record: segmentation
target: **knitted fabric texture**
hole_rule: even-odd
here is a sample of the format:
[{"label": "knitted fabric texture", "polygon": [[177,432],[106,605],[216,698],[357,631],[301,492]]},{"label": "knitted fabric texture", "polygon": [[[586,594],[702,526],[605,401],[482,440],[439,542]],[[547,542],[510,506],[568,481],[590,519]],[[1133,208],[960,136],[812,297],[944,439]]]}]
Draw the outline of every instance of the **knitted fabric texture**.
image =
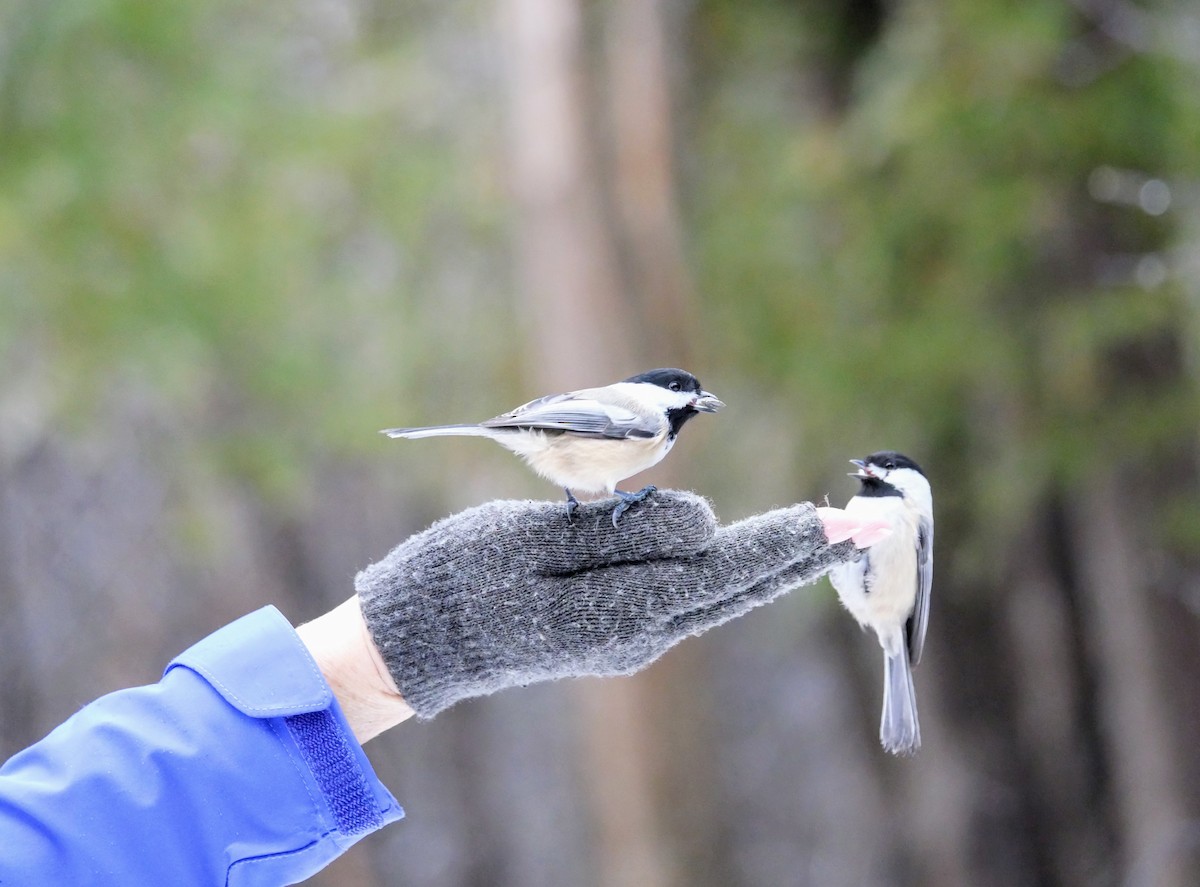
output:
[{"label": "knitted fabric texture", "polygon": [[800,585],[812,583],[836,565],[856,557],[851,543],[829,546],[814,507],[808,503],[772,511],[721,528],[706,500],[688,492],[660,491],[625,514],[616,529],[611,522],[612,501],[582,504],[569,522],[560,502],[496,501],[447,517],[404,543],[356,576],[356,588],[369,629],[403,697],[419,718],[428,719],[462,699],[492,693],[508,687],[564,677],[622,675],[638,671],[688,635],[698,635]]}]

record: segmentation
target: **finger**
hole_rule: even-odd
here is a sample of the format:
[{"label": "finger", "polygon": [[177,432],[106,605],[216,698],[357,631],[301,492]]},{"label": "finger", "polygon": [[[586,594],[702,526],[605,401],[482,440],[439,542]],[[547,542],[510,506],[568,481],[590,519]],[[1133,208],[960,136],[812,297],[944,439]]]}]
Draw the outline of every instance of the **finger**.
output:
[{"label": "finger", "polygon": [[831,543],[837,543],[853,537],[861,528],[862,520],[849,514],[843,509],[825,506],[816,508],[818,516],[822,522],[827,540]]},{"label": "finger", "polygon": [[709,606],[696,610],[674,614],[665,620],[664,634],[680,639],[690,636],[698,636],[710,629],[743,615],[756,607],[768,602],[773,598],[760,594],[757,585],[753,585],[727,598]]},{"label": "finger", "polygon": [[708,547],[692,556],[675,557],[644,563],[622,565],[594,572],[591,581],[655,590],[651,609],[661,617],[698,611],[737,596],[750,587],[795,565],[827,554],[832,563],[843,561],[854,548],[845,542],[835,549],[827,543],[822,525],[812,505],[805,504],[765,513],[719,529]]},{"label": "finger", "polygon": [[861,516],[855,516],[843,509],[831,507],[818,507],[816,511],[823,525],[827,540],[833,545],[851,538],[859,549],[870,547],[892,534],[892,529],[888,521],[880,519],[867,519]]},{"label": "finger", "polygon": [[893,530],[890,524],[884,520],[866,522],[852,537],[856,547],[860,549],[871,547],[891,535]]},{"label": "finger", "polygon": [[666,633],[677,637],[696,636],[765,604],[798,587],[814,584],[834,567],[854,557],[854,550],[848,543],[827,547],[789,565],[777,573],[762,578],[746,587],[701,607],[688,611],[677,613],[666,620]]},{"label": "finger", "polygon": [[447,519],[440,524],[453,527],[462,544],[484,545],[506,549],[519,548],[531,569],[549,575],[564,575],[604,565],[650,561],[668,557],[689,556],[707,547],[716,532],[717,521],[707,500],[694,494],[680,491],[658,491],[626,512],[615,529],[610,518],[616,502],[611,499],[579,504],[569,519],[564,503],[496,500]]},{"label": "finger", "polygon": [[822,523],[811,503],[804,503],[757,515],[719,529],[712,543],[703,555],[694,559],[703,572],[702,599],[685,602],[687,609],[726,598],[764,578],[778,573],[793,564],[830,548]]},{"label": "finger", "polygon": [[623,513],[617,526],[613,527],[612,514],[617,502],[611,499],[582,504],[575,510],[572,523],[565,528],[551,523],[545,527],[546,545],[541,551],[539,559],[545,571],[552,574],[576,571],[593,567],[691,556],[708,547],[717,531],[717,520],[707,499],[689,492],[668,490],[655,492]]}]

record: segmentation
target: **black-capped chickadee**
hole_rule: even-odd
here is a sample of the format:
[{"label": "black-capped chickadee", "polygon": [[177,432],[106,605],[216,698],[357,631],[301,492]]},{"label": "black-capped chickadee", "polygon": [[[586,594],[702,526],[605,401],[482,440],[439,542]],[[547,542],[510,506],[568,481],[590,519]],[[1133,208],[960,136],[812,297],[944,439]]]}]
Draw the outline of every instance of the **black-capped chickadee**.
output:
[{"label": "black-capped chickadee", "polygon": [[715,413],[725,405],[718,398],[703,390],[696,377],[682,369],[666,368],[652,370],[611,385],[542,397],[481,423],[414,428],[387,429],[381,432],[393,438],[418,438],[438,436],[480,436],[490,438],[523,458],[537,474],[565,488],[569,517],[577,503],[573,492],[616,494],[621,500],[612,513],[613,525],[630,506],[646,498],[656,488],[650,485],[633,494],[615,489],[618,482],[658,463],[670,451],[683,424],[700,412]]},{"label": "black-capped chickadee", "polygon": [[898,754],[914,753],[921,744],[912,669],[920,660],[928,624],[933,568],[934,521],[930,486],[919,465],[900,453],[885,451],[852,462],[860,470],[850,475],[860,480],[861,488],[844,510],[862,525],[883,525],[891,531],[874,535],[878,541],[863,549],[857,560],[835,568],[829,575],[843,605],[864,628],[873,628],[885,653],[885,676],[880,738],[885,751]]}]

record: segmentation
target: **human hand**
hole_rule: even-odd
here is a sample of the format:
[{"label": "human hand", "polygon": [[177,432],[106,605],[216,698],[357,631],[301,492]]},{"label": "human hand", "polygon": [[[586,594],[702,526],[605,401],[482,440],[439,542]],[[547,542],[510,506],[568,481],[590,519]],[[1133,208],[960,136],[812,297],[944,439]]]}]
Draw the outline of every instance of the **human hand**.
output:
[{"label": "human hand", "polygon": [[861,549],[868,548],[892,534],[891,524],[886,519],[869,519],[861,515],[854,515],[841,508],[824,506],[815,508],[818,517],[824,526],[826,536],[829,542],[834,544],[852,539],[856,548]]},{"label": "human hand", "polygon": [[448,517],[406,541],[355,578],[359,600],[370,634],[404,701],[422,718],[430,718],[458,701],[513,686],[563,677],[630,674],[644,667],[686,636],[698,635],[800,585],[812,583],[837,564],[855,557],[853,544],[829,545],[814,506],[804,504],[761,514],[722,528],[704,499],[688,492],[664,491],[649,498],[613,528],[610,503],[581,504],[570,523],[557,502],[496,501]]}]

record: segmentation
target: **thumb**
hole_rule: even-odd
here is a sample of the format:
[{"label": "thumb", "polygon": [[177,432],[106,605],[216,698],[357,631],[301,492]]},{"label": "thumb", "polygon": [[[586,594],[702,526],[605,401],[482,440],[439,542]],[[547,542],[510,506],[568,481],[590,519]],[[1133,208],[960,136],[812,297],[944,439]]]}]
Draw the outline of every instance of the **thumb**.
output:
[{"label": "thumb", "polygon": [[582,504],[575,510],[572,521],[566,520],[565,509],[559,511],[557,519],[533,521],[524,530],[526,548],[542,573],[549,575],[564,575],[597,567],[692,556],[709,547],[717,531],[716,518],[707,500],[691,492],[667,490],[656,492],[622,515],[616,528],[611,519],[614,499]]}]

